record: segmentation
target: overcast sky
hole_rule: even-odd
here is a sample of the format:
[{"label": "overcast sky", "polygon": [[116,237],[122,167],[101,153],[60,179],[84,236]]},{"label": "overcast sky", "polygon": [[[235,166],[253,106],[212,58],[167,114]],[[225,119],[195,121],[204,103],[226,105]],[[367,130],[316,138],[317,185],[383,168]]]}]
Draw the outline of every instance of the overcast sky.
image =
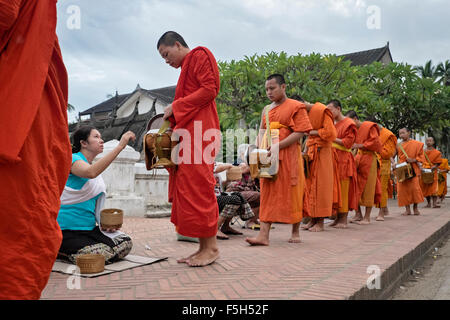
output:
[{"label": "overcast sky", "polygon": [[64,60],[69,76],[69,103],[75,106],[77,111],[69,114],[69,119],[73,120],[77,114],[105,100],[108,94],[132,92],[138,83],[144,89],[153,89],[176,84],[180,72],[165,64],[156,49],[157,40],[165,31],[172,30],[181,34],[191,48],[201,45],[208,47],[218,60],[228,61],[242,58],[246,55],[263,54],[270,51],[307,54],[312,52],[341,54],[383,47],[389,40],[393,61],[421,65],[431,59],[434,64],[450,59],[450,20],[450,0],[234,0],[58,0],[58,24],[57,31]]}]

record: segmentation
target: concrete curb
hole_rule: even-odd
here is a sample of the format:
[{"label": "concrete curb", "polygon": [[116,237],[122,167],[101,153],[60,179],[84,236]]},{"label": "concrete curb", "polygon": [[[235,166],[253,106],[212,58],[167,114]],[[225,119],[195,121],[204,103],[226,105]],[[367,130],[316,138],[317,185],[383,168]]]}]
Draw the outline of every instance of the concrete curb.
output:
[{"label": "concrete curb", "polygon": [[385,300],[389,298],[400,284],[407,279],[410,274],[411,269],[414,269],[416,266],[421,264],[427,256],[429,252],[435,248],[437,244],[450,234],[450,221],[425,240],[419,245],[401,258],[381,274],[381,284],[389,284],[381,289],[368,289],[366,285],[349,297],[349,300]]}]

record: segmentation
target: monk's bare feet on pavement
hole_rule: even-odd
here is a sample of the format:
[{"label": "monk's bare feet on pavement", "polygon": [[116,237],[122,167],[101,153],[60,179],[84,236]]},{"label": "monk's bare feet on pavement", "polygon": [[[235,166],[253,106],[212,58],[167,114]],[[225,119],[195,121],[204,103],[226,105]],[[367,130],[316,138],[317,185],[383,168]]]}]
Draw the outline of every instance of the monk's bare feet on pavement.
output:
[{"label": "monk's bare feet on pavement", "polygon": [[361,225],[369,225],[370,223],[371,222],[365,219],[364,219],[360,221],[355,221],[356,224]]},{"label": "monk's bare feet on pavement", "polygon": [[338,223],[340,220],[339,216],[338,218],[337,216],[333,221],[333,222],[328,225],[331,227],[335,227]]},{"label": "monk's bare feet on pavement", "polygon": [[315,219],[311,219],[308,224],[304,225],[303,224],[300,228],[304,230],[308,230],[315,225],[316,221],[315,223]]},{"label": "monk's bare feet on pavement", "polygon": [[213,263],[214,262],[219,258],[219,253],[218,249],[206,249],[201,251],[196,255],[188,260],[187,261],[186,263],[191,267],[201,267],[206,266]]},{"label": "monk's bare feet on pavement", "polygon": [[350,221],[350,223],[355,223],[362,220],[363,218],[362,214],[360,212],[359,214],[357,213]]},{"label": "monk's bare feet on pavement", "polygon": [[324,231],[324,219],[322,218],[318,218],[315,225],[310,228],[309,229],[310,232],[319,232]]},{"label": "monk's bare feet on pavement", "polygon": [[408,216],[411,215],[411,212],[406,211],[400,215],[404,216]]},{"label": "monk's bare feet on pavement", "polygon": [[417,204],[413,204],[413,211],[415,216],[416,216],[420,215],[420,213],[418,209],[418,205]]},{"label": "monk's bare feet on pavement", "polygon": [[427,205],[422,208],[431,208],[431,204],[429,202]]},{"label": "monk's bare feet on pavement", "polygon": [[269,245],[269,241],[266,239],[262,237],[257,237],[255,238],[247,238],[244,240],[250,244],[250,245],[255,246],[267,246]]},{"label": "monk's bare feet on pavement", "polygon": [[347,222],[348,212],[346,213],[339,213],[338,215],[338,219],[335,220],[336,223],[329,225],[337,229],[347,229]]},{"label": "monk's bare feet on pavement", "polygon": [[301,243],[300,235],[299,231],[300,223],[295,223],[297,224],[293,224],[292,229],[292,233],[291,238],[287,241],[290,243]]},{"label": "monk's bare feet on pavement", "polygon": [[385,221],[384,217],[381,215],[379,215],[376,219],[376,221]]},{"label": "monk's bare feet on pavement", "polygon": [[333,227],[337,229],[347,229],[348,227],[346,219],[345,221],[341,221],[339,222],[334,226]]}]

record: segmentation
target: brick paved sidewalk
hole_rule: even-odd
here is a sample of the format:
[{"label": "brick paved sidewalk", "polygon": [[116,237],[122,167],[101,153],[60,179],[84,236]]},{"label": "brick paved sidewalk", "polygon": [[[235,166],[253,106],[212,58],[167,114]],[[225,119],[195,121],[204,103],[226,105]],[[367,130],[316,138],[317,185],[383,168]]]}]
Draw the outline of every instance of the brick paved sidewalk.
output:
[{"label": "brick paved sidewalk", "polygon": [[[169,256],[167,261],[96,278],[81,278],[81,289],[68,290],[67,284],[68,275],[53,273],[40,299],[194,299],[331,299],[372,298],[377,297],[399,278],[402,272],[409,270],[411,264],[441,237],[449,232],[450,204],[448,198],[441,209],[422,209],[420,204],[421,216],[400,216],[404,208],[398,208],[395,201],[390,202],[390,213],[385,222],[375,222],[378,209],[372,211],[373,220],[369,226],[349,225],[348,230],[339,230],[326,226],[324,232],[316,233],[301,231],[302,244],[288,244],[291,226],[275,223],[275,229],[271,230],[271,243],[269,247],[251,247],[244,241],[245,237],[256,235],[256,231],[240,229],[245,234],[241,236],[231,236],[229,240],[218,240],[221,256],[217,262],[204,268],[192,268],[175,260],[195,251],[199,244],[176,241],[174,228],[168,218],[151,219],[145,218],[125,218],[123,231],[131,235],[134,242],[132,254],[152,256]],[[379,267],[383,273],[381,280],[381,290],[368,290],[365,286],[370,275],[366,269],[373,264]],[[147,244],[152,250],[145,250]]]}]

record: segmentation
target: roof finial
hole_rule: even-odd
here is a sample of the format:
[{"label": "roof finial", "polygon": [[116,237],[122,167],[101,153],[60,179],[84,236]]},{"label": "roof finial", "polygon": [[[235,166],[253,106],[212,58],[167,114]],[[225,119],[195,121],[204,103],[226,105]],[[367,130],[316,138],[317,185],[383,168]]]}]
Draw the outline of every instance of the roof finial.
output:
[{"label": "roof finial", "polygon": [[141,88],[139,84],[140,83],[138,83],[135,90],[140,90]]}]

